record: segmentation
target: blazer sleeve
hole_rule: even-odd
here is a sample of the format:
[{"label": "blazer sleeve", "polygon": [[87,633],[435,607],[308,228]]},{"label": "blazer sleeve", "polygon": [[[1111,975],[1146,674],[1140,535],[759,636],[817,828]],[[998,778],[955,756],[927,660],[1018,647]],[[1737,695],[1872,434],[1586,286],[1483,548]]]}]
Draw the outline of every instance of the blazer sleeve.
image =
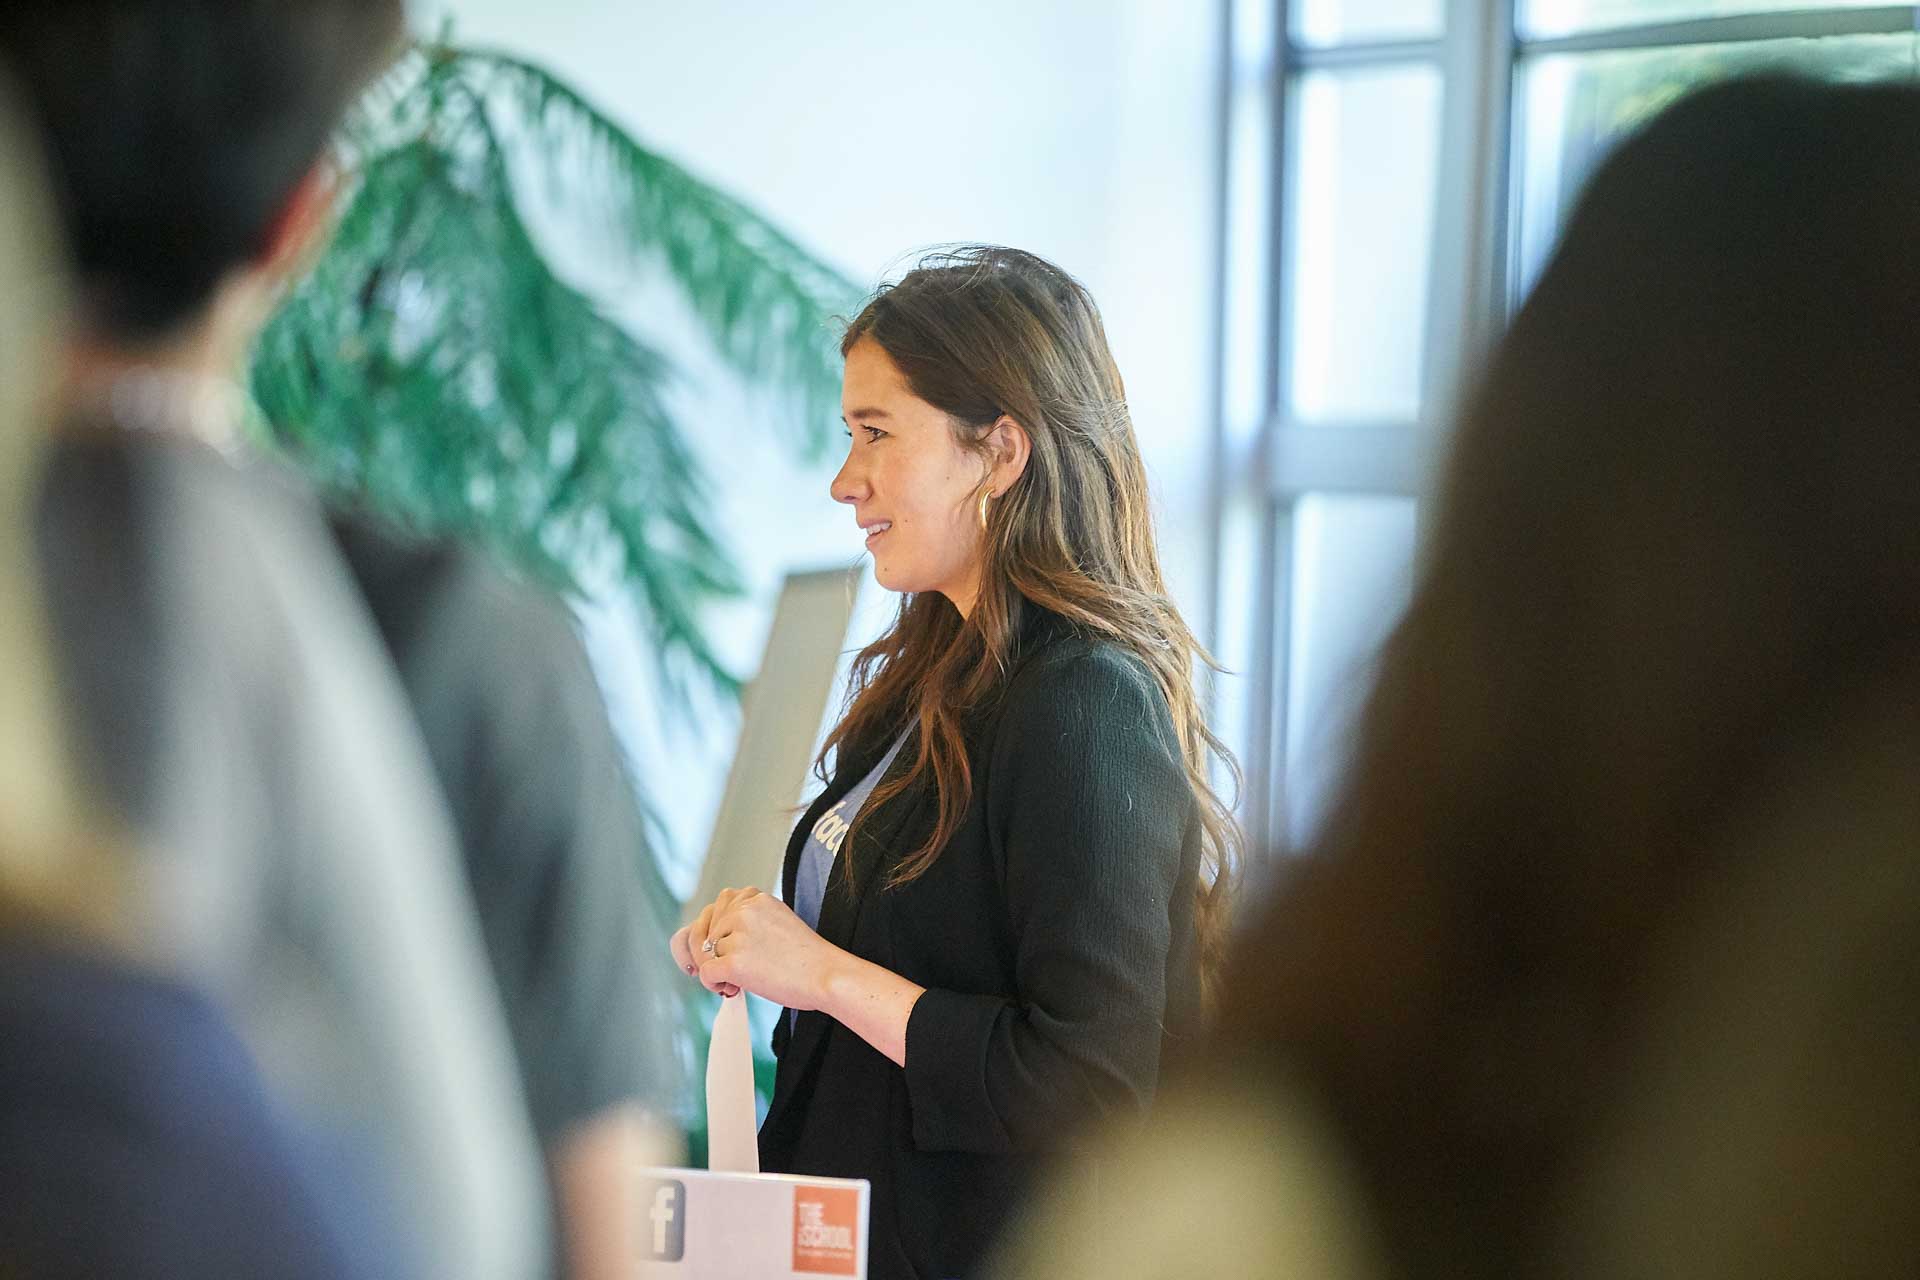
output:
[{"label": "blazer sleeve", "polygon": [[1013,998],[930,989],[916,1002],[907,1028],[905,1069],[917,1148],[998,1155],[1057,1148],[1071,1128],[1098,1117],[1143,1111],[1158,1077],[1172,936],[1173,895],[1185,892],[1183,841],[1193,803],[1164,697],[1143,666],[1117,649],[1084,648],[1052,658],[1015,684],[993,748],[985,803],[989,835],[1003,853],[1016,991]]}]

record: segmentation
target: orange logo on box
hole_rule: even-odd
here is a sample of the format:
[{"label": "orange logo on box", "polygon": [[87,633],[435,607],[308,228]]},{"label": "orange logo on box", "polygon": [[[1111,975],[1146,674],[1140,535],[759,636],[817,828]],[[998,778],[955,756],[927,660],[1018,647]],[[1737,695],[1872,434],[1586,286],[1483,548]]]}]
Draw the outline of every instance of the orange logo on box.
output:
[{"label": "orange logo on box", "polygon": [[857,1276],[859,1193],[858,1188],[834,1188],[802,1185],[795,1188],[795,1218],[792,1271],[802,1273],[841,1276]]}]

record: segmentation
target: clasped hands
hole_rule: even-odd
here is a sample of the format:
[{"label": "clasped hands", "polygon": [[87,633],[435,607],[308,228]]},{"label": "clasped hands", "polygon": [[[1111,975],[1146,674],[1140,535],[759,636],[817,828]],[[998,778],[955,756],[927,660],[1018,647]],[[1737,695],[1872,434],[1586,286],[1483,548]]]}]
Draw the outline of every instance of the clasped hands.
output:
[{"label": "clasped hands", "polygon": [[785,1007],[802,1010],[821,1008],[834,965],[847,954],[824,940],[779,899],[754,888],[727,889],[672,936],[670,947],[676,963],[686,975],[697,978],[707,989],[729,997],[746,990]]}]

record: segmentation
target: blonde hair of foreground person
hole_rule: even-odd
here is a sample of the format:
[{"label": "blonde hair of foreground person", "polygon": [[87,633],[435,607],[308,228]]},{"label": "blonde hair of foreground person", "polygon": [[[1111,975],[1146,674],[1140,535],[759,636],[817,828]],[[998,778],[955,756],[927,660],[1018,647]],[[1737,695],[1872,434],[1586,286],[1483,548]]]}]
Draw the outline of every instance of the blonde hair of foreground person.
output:
[{"label": "blonde hair of foreground person", "polygon": [[46,375],[57,347],[62,282],[58,276],[39,160],[18,130],[10,98],[0,85],[0,935],[25,928],[57,934],[77,933],[93,941],[126,943],[110,841],[85,801],[67,736],[38,584],[32,518],[47,436],[43,426],[50,388]]},{"label": "blonde hair of foreground person", "polygon": [[1305,1097],[1276,1087],[1265,1073],[1236,1083],[1223,1074],[1164,1095],[1142,1127],[1112,1130],[1057,1169],[984,1273],[993,1280],[1183,1280],[1200,1276],[1267,1276],[1325,1280],[1380,1280],[1387,1275],[1359,1188],[1337,1139]]}]

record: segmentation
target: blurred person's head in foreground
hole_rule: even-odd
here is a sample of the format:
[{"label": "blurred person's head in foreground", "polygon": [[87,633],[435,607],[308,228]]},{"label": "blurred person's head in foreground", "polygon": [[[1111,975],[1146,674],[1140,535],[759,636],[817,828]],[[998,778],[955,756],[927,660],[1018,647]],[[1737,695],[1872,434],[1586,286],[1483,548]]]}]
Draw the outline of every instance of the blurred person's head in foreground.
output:
[{"label": "blurred person's head in foreground", "polygon": [[[218,376],[232,375],[282,276],[323,224],[329,189],[322,160],[328,137],[353,95],[397,45],[402,31],[400,0],[65,0],[0,6],[0,71],[19,122],[7,159],[4,378],[0,378],[0,489],[7,588],[30,603],[33,559],[28,517],[44,454],[40,441],[59,409],[61,374],[82,378],[127,361],[178,366]],[[81,817],[38,606],[5,609],[7,660],[0,686],[10,703],[0,775],[8,786],[7,827],[9,897],[50,904],[56,883],[69,887],[63,916],[102,918],[108,859],[93,855],[59,864],[55,850],[97,847]],[[66,839],[32,836],[77,823]]]},{"label": "blurred person's head in foreground", "polygon": [[[1657,1113],[1673,1125],[1639,1149],[1639,1197],[1671,1193],[1700,1218],[1654,1222],[1623,1257],[1633,1274],[1655,1274],[1687,1248],[1699,1274],[1746,1263],[1790,1275],[1849,1212],[1858,1260],[1886,1258],[1916,1243],[1876,1196],[1913,1192],[1914,1159],[1892,1184],[1867,1176],[1916,1143],[1913,1089],[1885,1093],[1884,1049],[1828,1036],[1889,1034],[1915,1050],[1913,984],[1899,1017],[1834,1018],[1833,989],[1802,992],[1809,1034],[1767,988],[1769,965],[1792,965],[1795,983],[1837,953],[1806,942],[1818,930],[1912,961],[1915,776],[1835,815],[1827,788],[1886,774],[1831,763],[1920,737],[1920,86],[1827,84],[1776,76],[1725,84],[1688,97],[1625,141],[1591,179],[1557,251],[1463,411],[1411,607],[1385,646],[1335,810],[1238,953],[1233,1049],[1251,1063],[1282,1063],[1326,1111],[1356,1164],[1391,1257],[1406,1274],[1512,1274],[1555,1270],[1610,1142]],[[1755,1048],[1717,1096],[1656,1064],[1704,1063],[1737,1041]],[[1823,1110],[1844,1074],[1898,1113]],[[1879,895],[1821,890],[1858,860],[1881,859]],[[1713,985],[1704,975],[1737,951],[1743,963],[1689,1021],[1675,1012]],[[1819,813],[1837,818],[1825,835],[1782,845],[1776,829]],[[1807,906],[1799,920],[1777,888],[1797,884]],[[1683,1094],[1725,1115],[1672,1105]],[[1847,953],[1863,979],[1879,964]]]},{"label": "blurred person's head in foreground", "polygon": [[139,351],[230,372],[266,315],[276,286],[318,237],[328,211],[332,185],[323,159],[330,136],[353,98],[399,47],[404,32],[402,0],[63,0],[54,4],[12,4],[0,11],[0,62],[19,84],[23,105],[39,125],[80,304],[78,340],[86,347]]}]

